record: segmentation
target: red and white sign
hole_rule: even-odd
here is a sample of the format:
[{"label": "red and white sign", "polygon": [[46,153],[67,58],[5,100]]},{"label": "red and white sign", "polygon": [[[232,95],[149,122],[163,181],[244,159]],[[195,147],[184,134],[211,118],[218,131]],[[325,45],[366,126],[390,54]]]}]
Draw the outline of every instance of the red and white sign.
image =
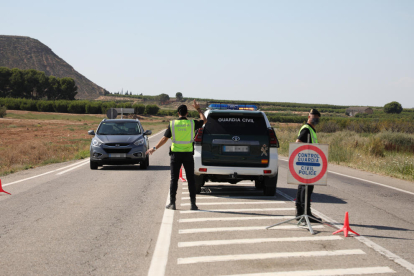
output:
[{"label": "red and white sign", "polygon": [[326,144],[291,143],[289,144],[289,169],[287,181],[288,184],[318,185],[327,185],[328,149],[328,145]]}]

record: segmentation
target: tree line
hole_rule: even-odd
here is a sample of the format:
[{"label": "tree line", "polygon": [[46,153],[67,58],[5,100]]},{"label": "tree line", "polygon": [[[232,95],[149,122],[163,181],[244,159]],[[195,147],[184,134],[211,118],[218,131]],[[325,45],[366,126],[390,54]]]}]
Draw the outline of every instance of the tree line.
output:
[{"label": "tree line", "polygon": [[10,69],[6,67],[0,67],[0,97],[20,98],[38,100],[38,99],[57,100],[74,100],[78,92],[74,79],[66,77],[64,78],[60,78],[53,76],[48,76],[43,72],[32,69],[26,70],[21,70],[16,68]]}]

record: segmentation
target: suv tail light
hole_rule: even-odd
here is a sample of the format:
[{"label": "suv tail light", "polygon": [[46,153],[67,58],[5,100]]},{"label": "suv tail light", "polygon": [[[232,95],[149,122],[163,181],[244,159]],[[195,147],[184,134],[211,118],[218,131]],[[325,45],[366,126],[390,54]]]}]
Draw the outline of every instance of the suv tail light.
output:
[{"label": "suv tail light", "polygon": [[202,142],[203,130],[203,128],[200,128],[197,133],[194,139],[194,143],[199,144],[203,143]]},{"label": "suv tail light", "polygon": [[276,136],[275,132],[273,128],[270,128],[268,129],[270,141],[270,147],[274,147],[279,148],[279,142]]}]

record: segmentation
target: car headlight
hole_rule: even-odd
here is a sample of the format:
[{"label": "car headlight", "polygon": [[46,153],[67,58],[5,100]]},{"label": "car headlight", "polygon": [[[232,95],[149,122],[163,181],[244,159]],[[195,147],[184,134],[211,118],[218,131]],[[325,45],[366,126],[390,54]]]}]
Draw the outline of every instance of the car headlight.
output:
[{"label": "car headlight", "polygon": [[135,144],[133,145],[140,146],[138,145],[143,145],[145,141],[142,137],[141,139],[139,139],[133,143]]},{"label": "car headlight", "polygon": [[98,147],[103,144],[103,142],[96,138],[93,138],[92,141],[92,146],[94,147]]}]

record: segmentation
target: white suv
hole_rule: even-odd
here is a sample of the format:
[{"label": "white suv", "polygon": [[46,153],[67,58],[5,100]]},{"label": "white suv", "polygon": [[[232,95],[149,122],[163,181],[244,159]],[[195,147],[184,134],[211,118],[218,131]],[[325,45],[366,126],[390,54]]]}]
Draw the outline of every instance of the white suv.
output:
[{"label": "white suv", "polygon": [[274,130],[271,126],[264,112],[260,111],[253,105],[241,105],[211,104],[205,114],[208,120],[205,126],[199,130],[195,137],[194,144],[195,178],[197,194],[201,192],[201,188],[207,181],[218,182],[226,182],[235,184],[243,180],[248,180],[255,181],[255,187],[259,189],[263,189],[264,195],[270,196],[274,195],[276,191],[278,172],[278,151],[279,143]]}]

